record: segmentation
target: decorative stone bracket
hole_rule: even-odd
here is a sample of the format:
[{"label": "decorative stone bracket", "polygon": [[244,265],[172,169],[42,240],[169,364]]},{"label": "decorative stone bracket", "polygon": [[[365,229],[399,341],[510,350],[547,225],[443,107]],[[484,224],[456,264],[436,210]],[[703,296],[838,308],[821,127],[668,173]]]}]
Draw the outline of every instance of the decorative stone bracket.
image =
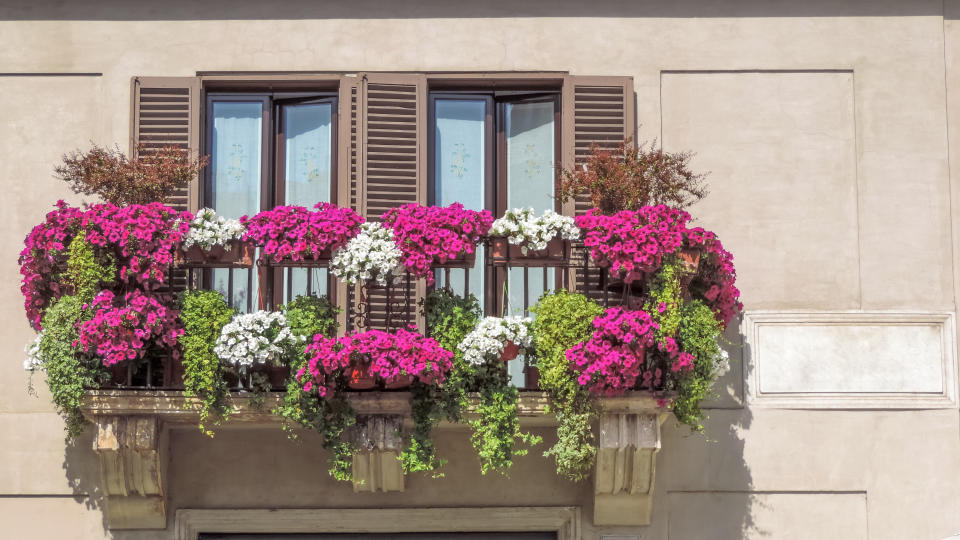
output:
[{"label": "decorative stone bracket", "polygon": [[656,464],[656,455],[661,446],[661,434],[660,427],[665,415],[657,411],[640,412],[604,412],[600,418],[599,442],[594,475],[594,509],[593,524],[600,526],[625,526],[650,525]]},{"label": "decorative stone bracket", "polygon": [[[199,419],[197,401],[175,391],[89,391],[83,407],[84,414],[97,426],[93,448],[99,458],[106,503],[106,516],[109,529],[165,529],[167,522],[164,492],[166,456],[166,425],[194,425]],[[602,398],[598,449],[594,479],[594,525],[649,525],[654,485],[656,455],[661,445],[660,426],[666,415],[649,394],[638,393],[619,397]],[[402,447],[401,433],[404,421],[410,414],[408,393],[361,393],[349,398],[359,420],[348,433],[359,450],[352,462],[354,492],[396,492],[404,490],[404,477],[399,458]],[[268,395],[261,407],[254,407],[242,393],[233,396],[234,411],[229,424],[262,425],[277,424],[282,420],[270,412],[279,402],[279,394]],[[548,401],[546,394],[529,392],[521,395],[518,410],[523,426],[556,426],[555,418],[544,414]]]},{"label": "decorative stone bracket", "polygon": [[354,456],[352,468],[353,486],[355,492],[404,491],[404,473],[399,459],[403,446],[402,436],[403,416],[395,415],[384,416],[362,415],[357,418],[357,424],[351,427],[351,437],[358,450]]},{"label": "decorative stone bracket", "polygon": [[157,416],[99,416],[94,419],[96,431],[93,447],[99,458],[103,491],[105,495],[107,523],[111,529],[161,529],[166,527],[165,501],[163,491],[165,479],[165,460],[162,455],[166,444],[160,444],[163,437],[161,424]]}]

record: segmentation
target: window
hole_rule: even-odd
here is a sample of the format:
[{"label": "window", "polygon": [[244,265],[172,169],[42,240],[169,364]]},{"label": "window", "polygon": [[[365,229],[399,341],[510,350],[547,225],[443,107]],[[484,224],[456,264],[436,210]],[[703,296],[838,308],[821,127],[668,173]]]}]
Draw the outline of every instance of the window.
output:
[{"label": "window", "polygon": [[[211,157],[207,170],[201,205],[213,208],[221,215],[234,218],[249,215],[281,205],[298,205],[310,208],[319,201],[336,201],[336,143],[337,97],[324,94],[301,94],[208,93],[206,103],[206,151]],[[300,295],[317,292],[330,294],[326,269],[287,268],[267,276],[268,291],[263,291],[277,305]],[[243,269],[215,269],[207,276],[213,288],[223,293],[233,305],[248,310],[256,309],[261,292],[254,271]]]},{"label": "window", "polygon": [[[465,93],[433,93],[430,97],[431,172],[429,182],[428,199],[431,204],[446,205],[457,202],[472,210],[489,209],[496,218],[509,208],[532,207],[538,212],[548,209],[561,211],[556,197],[557,181],[556,167],[559,160],[560,93],[496,92],[487,94]],[[554,289],[561,270],[512,268],[505,271],[487,268],[484,254],[481,250],[472,269],[452,272],[437,271],[436,287],[448,286],[458,294],[473,293],[488,314],[529,315],[529,309],[545,291]],[[512,360],[508,369],[516,385],[524,387],[524,359]]]},{"label": "window", "polygon": [[[459,202],[469,209],[478,210],[487,209],[499,217],[509,208],[532,207],[539,212],[548,209],[561,210],[556,198],[557,166],[559,161],[560,93],[529,92],[461,93],[431,93],[430,100],[430,173],[428,199],[431,204],[444,205]],[[554,288],[549,279],[554,272],[529,272],[517,267],[502,276],[485,271],[485,261],[481,252],[474,267],[468,272],[451,272],[449,286],[458,293],[469,292],[477,296],[488,313],[524,314],[545,290]],[[436,286],[446,286],[446,273],[438,272]]]}]

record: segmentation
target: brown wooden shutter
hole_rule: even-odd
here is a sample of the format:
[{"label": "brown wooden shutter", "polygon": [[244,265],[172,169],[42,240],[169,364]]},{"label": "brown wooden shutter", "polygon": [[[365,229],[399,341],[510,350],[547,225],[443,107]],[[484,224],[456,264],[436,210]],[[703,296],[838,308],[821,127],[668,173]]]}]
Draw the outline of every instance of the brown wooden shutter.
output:
[{"label": "brown wooden shutter", "polygon": [[[135,155],[138,145],[143,145],[144,150],[148,151],[164,146],[175,145],[189,150],[195,158],[200,155],[200,88],[199,77],[134,77],[132,81],[132,101],[131,144],[130,155]],[[200,186],[199,179],[195,178],[188,187],[175,194],[170,205],[180,210],[196,211],[199,202]]]},{"label": "brown wooden shutter", "polygon": [[[562,142],[563,146],[562,163],[566,170],[582,163],[590,152],[591,145],[595,145],[603,149],[614,149],[625,137],[635,137],[636,129],[633,81],[631,77],[595,77],[567,76],[564,80],[562,110]],[[592,267],[586,271],[579,267],[575,273],[575,283],[578,290],[596,299],[604,298],[598,286],[600,269]],[[583,195],[564,205],[564,213],[568,215],[582,215],[592,206],[589,196]]]},{"label": "brown wooden shutter", "polygon": [[[427,114],[427,92],[426,79],[423,74],[407,73],[402,74],[370,73],[362,76],[358,91],[356,140],[359,173],[354,188],[359,197],[359,210],[366,219],[376,221],[390,208],[409,203],[426,204]],[[409,287],[401,279],[401,284],[395,289],[394,327],[399,319],[422,327],[417,302],[425,292],[424,280],[411,280]],[[384,290],[370,288],[368,300],[371,304],[370,328],[382,328],[386,327],[386,295]]]}]

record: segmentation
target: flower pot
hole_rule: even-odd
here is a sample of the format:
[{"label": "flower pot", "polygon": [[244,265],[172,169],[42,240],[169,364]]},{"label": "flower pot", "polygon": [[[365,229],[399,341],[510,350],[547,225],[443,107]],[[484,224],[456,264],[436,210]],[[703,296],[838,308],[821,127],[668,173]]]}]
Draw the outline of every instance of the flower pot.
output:
[{"label": "flower pot", "polygon": [[506,362],[515,359],[519,354],[519,346],[511,341],[505,345],[500,357],[500,361]]},{"label": "flower pot", "polygon": [[329,266],[333,256],[332,250],[328,249],[316,254],[305,255],[299,260],[294,260],[290,257],[285,257],[277,261],[274,255],[261,254],[259,261],[259,265],[271,267],[315,268],[325,268]]},{"label": "flower pot", "polygon": [[198,245],[194,245],[189,248],[178,250],[175,254],[175,262],[176,266],[207,267],[231,267],[235,266],[246,267],[252,266],[253,262],[254,246],[239,240],[232,240],[228,242],[229,250],[224,246],[214,245],[208,251]]},{"label": "flower pot", "polygon": [[385,388],[389,390],[393,390],[409,388],[414,380],[414,376],[399,374],[385,380]]},{"label": "flower pot", "polygon": [[677,253],[685,269],[692,272],[696,272],[698,268],[701,255],[701,250],[694,248],[683,248]]},{"label": "flower pot", "polygon": [[547,247],[542,250],[524,250],[522,246],[510,244],[506,238],[496,237],[491,239],[491,259],[496,265],[538,267],[559,265],[570,258],[572,242],[561,238],[554,238],[548,242]]},{"label": "flower pot", "polygon": [[369,366],[364,366],[359,368],[351,368],[349,375],[348,385],[351,389],[358,390],[368,390],[376,387],[376,380],[369,372]]}]

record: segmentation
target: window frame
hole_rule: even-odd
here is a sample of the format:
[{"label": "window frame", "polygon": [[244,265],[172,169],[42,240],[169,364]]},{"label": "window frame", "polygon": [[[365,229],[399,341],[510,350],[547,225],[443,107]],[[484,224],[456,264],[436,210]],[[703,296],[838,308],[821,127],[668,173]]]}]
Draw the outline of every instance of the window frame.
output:
[{"label": "window frame", "polygon": [[[201,115],[204,123],[200,145],[205,155],[212,155],[213,133],[213,103],[218,102],[260,102],[262,107],[260,194],[260,212],[285,204],[285,160],[281,157],[286,148],[282,106],[329,102],[331,106],[330,192],[328,201],[337,205],[339,192],[338,180],[339,176],[339,94],[337,90],[323,89],[290,92],[252,89],[232,90],[219,88],[206,90],[203,97],[204,109]],[[271,302],[275,307],[282,304],[285,290],[284,283],[284,273],[281,269],[265,268],[266,275],[264,282],[271,287]],[[203,174],[203,183],[198,208],[209,207],[213,200],[213,167],[206,167]],[[336,289],[328,275],[326,293],[331,302],[337,302]],[[202,272],[203,287],[213,287],[212,270],[208,269]],[[316,292],[308,277],[307,294]],[[250,301],[251,309],[259,309],[259,302]],[[258,266],[254,265],[248,272],[256,272]]]},{"label": "window frame", "polygon": [[[552,101],[554,105],[554,211],[562,213],[562,205],[556,196],[560,188],[560,177],[559,168],[562,156],[562,135],[563,131],[562,112],[563,95],[561,89],[540,88],[529,90],[479,89],[475,88],[470,90],[428,90],[427,132],[427,204],[436,204],[436,101],[441,100],[484,100],[486,104],[485,125],[485,161],[484,190],[485,208],[491,211],[496,219],[507,211],[508,179],[506,116],[507,104],[540,103]],[[484,281],[483,285],[484,301],[482,308],[485,314],[499,316],[503,310],[503,298],[497,292],[502,291],[507,280],[507,272],[485,265],[483,273]],[[561,287],[563,282],[562,270],[554,269],[553,289]]]}]

